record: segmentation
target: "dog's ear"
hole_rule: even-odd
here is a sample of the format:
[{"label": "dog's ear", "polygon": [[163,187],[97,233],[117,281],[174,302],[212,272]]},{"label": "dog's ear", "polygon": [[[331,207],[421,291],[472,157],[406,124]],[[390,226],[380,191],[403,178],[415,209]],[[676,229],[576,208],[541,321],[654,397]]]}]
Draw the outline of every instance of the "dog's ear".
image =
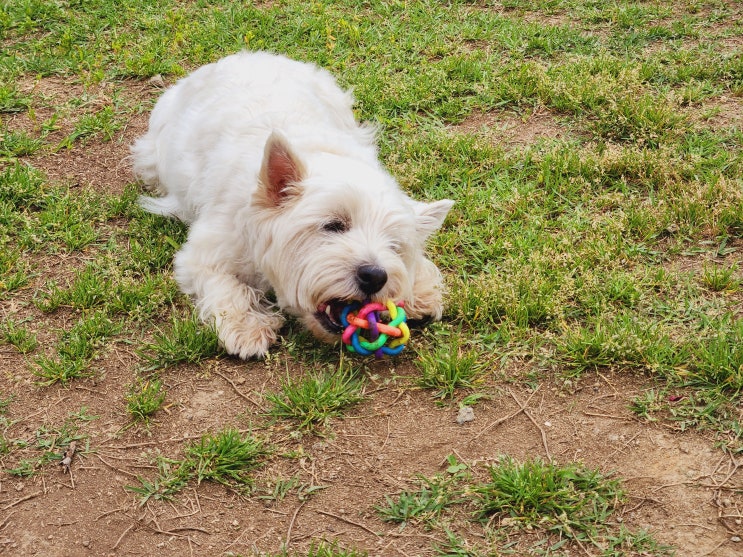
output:
[{"label": "dog's ear", "polygon": [[264,207],[276,207],[281,205],[291,197],[297,195],[296,185],[305,178],[305,167],[294,153],[284,135],[277,131],[273,131],[265,145],[262,164],[259,175],[259,185],[255,200]]},{"label": "dog's ear", "polygon": [[453,200],[445,199],[430,203],[414,202],[414,210],[416,214],[416,229],[423,239],[428,237],[441,227],[448,213],[454,204]]}]

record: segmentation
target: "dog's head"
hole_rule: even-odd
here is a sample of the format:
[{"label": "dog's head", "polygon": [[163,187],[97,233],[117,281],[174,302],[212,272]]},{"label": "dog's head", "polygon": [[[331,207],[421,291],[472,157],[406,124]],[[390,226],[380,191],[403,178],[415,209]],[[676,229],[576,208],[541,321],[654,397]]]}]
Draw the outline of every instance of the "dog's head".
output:
[{"label": "dog's head", "polygon": [[[317,337],[330,341],[336,340],[342,331],[339,317],[340,311],[349,301],[384,301],[389,299],[415,305],[414,285],[422,280],[416,278],[417,270],[431,265],[423,256],[425,240],[440,227],[453,204],[449,199],[426,204],[414,201],[404,194],[390,175],[376,162],[324,152],[303,156],[295,152],[283,136],[274,132],[267,141],[257,189],[253,196],[250,244],[256,248],[253,257],[259,270],[274,290],[280,307],[300,318]],[[422,275],[431,275],[429,268]]]}]

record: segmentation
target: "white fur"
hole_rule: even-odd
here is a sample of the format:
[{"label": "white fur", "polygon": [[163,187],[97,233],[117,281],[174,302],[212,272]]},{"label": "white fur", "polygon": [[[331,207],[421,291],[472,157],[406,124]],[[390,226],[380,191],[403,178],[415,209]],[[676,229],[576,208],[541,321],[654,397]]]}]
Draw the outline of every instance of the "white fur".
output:
[{"label": "white fur", "polygon": [[[202,319],[214,323],[226,351],[244,358],[265,355],[283,322],[279,309],[300,318],[317,336],[330,342],[339,339],[317,320],[318,307],[330,300],[361,300],[367,297],[360,289],[357,272],[360,265],[374,265],[385,270],[388,278],[382,289],[370,296],[374,300],[404,300],[411,319],[442,317],[441,272],[424,256],[425,239],[439,228],[454,202],[446,200],[426,204],[409,199],[378,161],[374,129],[355,122],[352,95],[340,89],[328,71],[273,54],[243,52],[198,69],[165,92],[152,112],[148,132],[132,146],[134,173],[163,197],[141,197],[141,205],[150,212],[179,218],[190,225],[188,239],[175,257],[175,277],[182,290],[193,297]],[[325,230],[329,222],[342,222],[347,230]],[[264,297],[269,290],[275,293],[277,308]]]}]

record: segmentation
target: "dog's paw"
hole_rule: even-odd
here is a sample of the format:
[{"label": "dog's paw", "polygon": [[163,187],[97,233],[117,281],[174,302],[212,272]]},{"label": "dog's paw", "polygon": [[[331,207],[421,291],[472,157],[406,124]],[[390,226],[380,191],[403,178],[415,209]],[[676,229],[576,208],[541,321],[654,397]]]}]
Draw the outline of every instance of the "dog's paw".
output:
[{"label": "dog's paw", "polygon": [[442,318],[444,306],[439,296],[439,300],[426,300],[418,299],[412,304],[405,306],[408,326],[414,328],[421,328],[429,324],[434,321],[438,321]]},{"label": "dog's paw", "polygon": [[251,315],[241,319],[230,317],[222,319],[218,326],[218,332],[219,338],[226,352],[242,359],[261,358],[265,356],[271,345],[275,343],[278,329],[282,326],[284,320],[278,315],[273,314],[269,315]]}]

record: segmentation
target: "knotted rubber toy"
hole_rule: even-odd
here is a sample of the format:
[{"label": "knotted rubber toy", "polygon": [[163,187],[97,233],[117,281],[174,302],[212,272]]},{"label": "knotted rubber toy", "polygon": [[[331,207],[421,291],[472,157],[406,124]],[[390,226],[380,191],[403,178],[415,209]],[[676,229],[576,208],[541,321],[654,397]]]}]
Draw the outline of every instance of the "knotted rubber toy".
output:
[{"label": "knotted rubber toy", "polygon": [[[410,337],[410,332],[406,322],[406,314],[403,308],[404,302],[395,303],[389,299],[384,305],[376,302],[366,303],[362,306],[359,302],[353,302],[344,307],[340,314],[341,324],[345,327],[341,338],[349,351],[364,355],[375,354],[379,359],[384,355],[393,356],[401,353]],[[381,312],[388,312],[390,319],[388,323],[381,322]]]}]

